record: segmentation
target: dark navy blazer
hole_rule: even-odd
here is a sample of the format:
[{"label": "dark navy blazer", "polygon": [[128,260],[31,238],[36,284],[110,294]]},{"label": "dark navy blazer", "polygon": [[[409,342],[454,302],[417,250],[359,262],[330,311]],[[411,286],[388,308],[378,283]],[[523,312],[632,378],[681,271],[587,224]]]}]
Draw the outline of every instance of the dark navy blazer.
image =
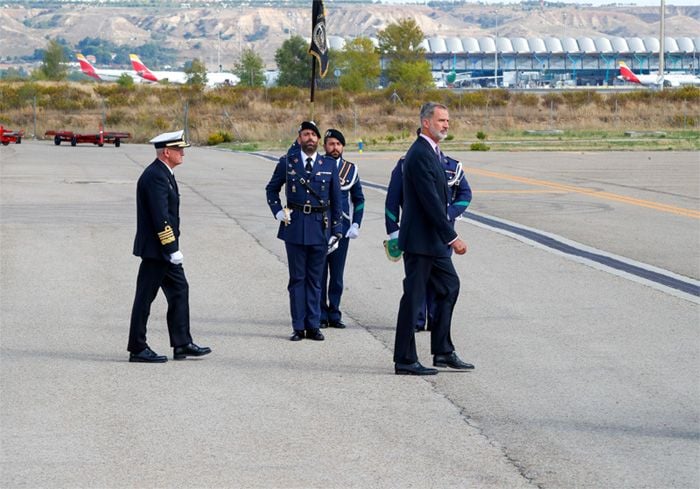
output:
[{"label": "dark navy blazer", "polygon": [[137,227],[133,250],[134,255],[149,259],[169,260],[169,255],[179,249],[180,222],[179,217],[179,194],[174,176],[162,161],[157,159],[144,170],[137,183]]},{"label": "dark navy blazer", "polygon": [[[452,224],[464,212],[470,204],[472,199],[472,192],[465,175],[459,171],[459,161],[441,153],[443,164],[448,182],[457,179],[450,185],[450,204],[448,208],[448,216]],[[403,164],[406,156],[402,156],[392,171],[385,201],[385,223],[386,233],[390,234],[399,230],[399,222],[403,200]]]},{"label": "dark navy blazer", "polygon": [[450,193],[444,168],[437,154],[423,137],[419,136],[407,152],[403,167],[403,210],[400,221],[399,248],[405,252],[431,256],[450,256],[450,248],[446,245],[458,237],[448,217],[448,207],[450,203]]}]

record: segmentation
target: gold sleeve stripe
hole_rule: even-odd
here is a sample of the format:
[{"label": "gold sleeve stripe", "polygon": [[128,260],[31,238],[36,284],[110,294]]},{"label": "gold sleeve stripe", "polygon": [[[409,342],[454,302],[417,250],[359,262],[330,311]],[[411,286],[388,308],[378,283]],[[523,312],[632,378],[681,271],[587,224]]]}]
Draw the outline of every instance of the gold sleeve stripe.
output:
[{"label": "gold sleeve stripe", "polygon": [[166,245],[175,241],[175,237],[172,229],[170,226],[166,226],[163,231],[158,233],[158,236],[162,245]]}]

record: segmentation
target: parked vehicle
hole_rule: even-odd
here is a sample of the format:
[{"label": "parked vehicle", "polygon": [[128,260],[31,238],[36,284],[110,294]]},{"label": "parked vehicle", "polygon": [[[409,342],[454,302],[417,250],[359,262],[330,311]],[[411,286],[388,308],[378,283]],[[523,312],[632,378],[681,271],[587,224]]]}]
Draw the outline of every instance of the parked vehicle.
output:
[{"label": "parked vehicle", "polygon": [[54,144],[58,146],[64,141],[70,142],[71,146],[75,146],[79,143],[91,143],[101,147],[105,144],[113,144],[118,148],[121,144],[122,140],[130,138],[131,134],[127,132],[120,132],[104,131],[101,124],[98,133],[88,134],[82,134],[71,131],[59,130],[60,131],[50,130],[45,132],[45,136],[53,136]]}]

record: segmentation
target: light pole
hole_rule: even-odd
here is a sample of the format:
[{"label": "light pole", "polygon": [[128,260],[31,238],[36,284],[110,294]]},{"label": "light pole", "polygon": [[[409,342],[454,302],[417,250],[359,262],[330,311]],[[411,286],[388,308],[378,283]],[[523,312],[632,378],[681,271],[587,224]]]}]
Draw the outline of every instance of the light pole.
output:
[{"label": "light pole", "polygon": [[661,0],[660,11],[660,33],[659,66],[659,81],[660,79],[659,89],[663,90],[664,83],[665,63],[664,57],[665,55],[665,0]]},{"label": "light pole", "polygon": [[498,47],[497,43],[498,35],[498,14],[495,10],[495,17],[496,27],[494,39],[494,47],[495,45],[494,54],[494,83],[495,87],[498,87]]}]

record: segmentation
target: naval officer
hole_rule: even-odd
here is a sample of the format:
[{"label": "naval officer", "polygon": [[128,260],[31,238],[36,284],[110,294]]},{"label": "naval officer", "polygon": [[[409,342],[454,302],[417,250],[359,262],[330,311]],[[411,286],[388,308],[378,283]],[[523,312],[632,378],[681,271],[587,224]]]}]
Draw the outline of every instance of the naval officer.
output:
[{"label": "naval officer", "polygon": [[[341,193],[337,167],[335,159],[317,154],[318,145],[321,135],[314,121],[305,121],[298,127],[298,137],[286,154],[281,157],[266,188],[267,200],[273,215],[280,222],[277,237],[285,242],[289,272],[288,288],[293,332],[290,339],[295,342],[305,338],[317,341],[324,341],[324,335],[320,332],[321,308],[321,285],[323,269],[328,251],[334,249],[342,237],[341,210]],[[286,206],[281,205],[280,192],[285,186]]]},{"label": "naval officer", "polygon": [[183,254],[180,247],[179,193],[173,170],[183,162],[185,148],[190,146],[183,137],[184,130],[160,134],[150,141],[155,146],[157,158],[143,172],[137,183],[137,227],[133,250],[133,254],[142,258],[137,278],[136,292],[132,311],[128,347],[130,362],[156,363],[166,362],[168,357],[155,353],[146,342],[146,327],[152,302],[161,288],[168,302],[167,324],[174,360],[180,360],[190,356],[198,357],[210,353],[212,349],[194,344],[190,332],[188,285],[183,266]]},{"label": "naval officer", "polygon": [[357,166],[343,157],[343,151],[346,143],[343,135],[338,129],[328,129],[324,136],[324,148],[326,155],[334,159],[339,172],[342,206],[342,225],[341,232],[343,236],[339,241],[337,250],[328,254],[327,261],[323,271],[321,307],[321,327],[345,328],[340,309],[340,304],[344,286],[343,281],[344,271],[350,240],[359,237],[360,226],[362,221],[365,198],[362,189]]}]

